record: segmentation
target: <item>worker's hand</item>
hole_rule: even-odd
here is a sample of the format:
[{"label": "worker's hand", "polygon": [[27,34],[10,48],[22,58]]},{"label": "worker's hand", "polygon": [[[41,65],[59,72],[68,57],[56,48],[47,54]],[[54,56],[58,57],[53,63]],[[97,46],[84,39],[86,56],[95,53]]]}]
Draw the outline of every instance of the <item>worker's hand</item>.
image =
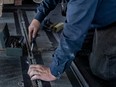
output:
[{"label": "worker's hand", "polygon": [[56,80],[56,77],[51,74],[50,68],[47,67],[42,65],[30,65],[28,72],[29,77],[30,75],[31,80],[37,80],[37,79],[45,81],[52,81]]},{"label": "worker's hand", "polygon": [[35,19],[34,18],[29,26],[28,30],[29,34],[29,40],[31,43],[32,38],[35,38],[37,33],[39,30],[40,26],[40,22],[37,20]]}]

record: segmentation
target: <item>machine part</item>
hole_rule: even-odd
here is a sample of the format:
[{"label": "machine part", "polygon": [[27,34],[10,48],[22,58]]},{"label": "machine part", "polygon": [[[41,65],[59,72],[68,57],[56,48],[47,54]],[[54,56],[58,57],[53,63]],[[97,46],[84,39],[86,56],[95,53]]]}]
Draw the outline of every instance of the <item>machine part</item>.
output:
[{"label": "machine part", "polygon": [[[23,49],[22,51],[23,47],[22,44],[23,46],[23,36],[10,36],[6,42],[5,45],[6,43],[5,52],[6,50],[6,55],[9,56],[22,56],[23,54]],[[19,42],[20,40],[20,44]]]},{"label": "machine part", "polygon": [[86,81],[81,73],[74,63],[73,61],[70,67],[73,72],[78,80],[79,84],[80,82],[81,87],[89,87],[89,85]]},{"label": "machine part", "polygon": [[20,10],[17,11],[19,19],[22,32],[22,34],[23,34],[26,45],[28,54],[29,55],[31,56],[32,55],[31,52],[30,45],[28,39],[27,30],[25,24],[25,20],[24,22],[22,11]]},{"label": "machine part", "polygon": [[31,45],[31,49],[30,47],[32,53],[33,51],[33,50],[35,42],[36,37],[34,38],[32,38]]},{"label": "machine part", "polygon": [[63,29],[64,25],[64,23],[60,22],[62,23],[59,23],[54,26],[52,27],[54,28],[52,28],[54,32],[58,32]]},{"label": "machine part", "polygon": [[48,19],[44,20],[43,26],[48,30],[46,31],[49,31],[58,32],[63,29],[64,25],[64,23],[63,22],[57,23],[53,23],[49,20],[51,19]]},{"label": "machine part", "polygon": [[[2,26],[1,24],[0,38],[1,45],[1,49],[5,49],[6,55],[9,56],[22,56],[23,52],[22,54],[22,48],[21,44],[23,41],[22,37],[23,38],[22,36],[10,36],[10,35],[7,24],[3,24]],[[20,42],[21,43],[18,42],[19,40]],[[21,38],[21,42],[20,40]]]},{"label": "machine part", "polygon": [[51,28],[57,24],[55,23],[53,23],[49,20],[51,19],[45,19],[43,23],[44,30],[45,29],[48,31],[52,31],[52,29]]},{"label": "machine part", "polygon": [[18,43],[22,43],[24,39],[24,37],[21,37],[18,42]]},{"label": "machine part", "polygon": [[31,46],[31,53],[33,51],[34,43],[32,43]]},{"label": "machine part", "polygon": [[9,36],[10,36],[7,24],[3,23],[1,24],[0,25],[0,37],[1,47],[0,48],[5,48],[5,44]]}]

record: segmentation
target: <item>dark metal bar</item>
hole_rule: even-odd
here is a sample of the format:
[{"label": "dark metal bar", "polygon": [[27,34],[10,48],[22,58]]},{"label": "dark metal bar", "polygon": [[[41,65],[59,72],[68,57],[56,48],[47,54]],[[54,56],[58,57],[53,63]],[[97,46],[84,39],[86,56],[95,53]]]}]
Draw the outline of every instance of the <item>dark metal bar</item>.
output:
[{"label": "dark metal bar", "polygon": [[[22,13],[25,23],[26,29],[28,29],[28,28],[29,24],[29,23],[25,10],[22,11],[23,15]],[[27,34],[28,32],[28,30],[27,30]]]},{"label": "dark metal bar", "polygon": [[73,72],[74,73],[76,78],[77,78],[79,83],[80,83],[81,87],[89,87],[88,83],[86,81],[83,76],[80,72],[76,65],[75,66],[74,62],[72,62],[71,67],[70,67]]},{"label": "dark metal bar", "polygon": [[28,54],[31,56],[32,55],[29,42],[28,39],[27,30],[26,32],[25,22],[23,18],[22,11],[20,10],[18,10],[19,17],[20,21],[19,19],[20,23],[21,27],[22,25],[22,31],[25,38],[25,42],[27,47]]},{"label": "dark metal bar", "polygon": [[[37,49],[33,50],[33,51],[32,55],[33,53],[33,57],[32,61],[35,62],[36,65],[36,63],[39,64],[44,64],[41,56],[41,51]],[[37,83],[39,87],[42,87],[40,86],[45,87],[51,87],[50,82],[42,81],[37,80]],[[22,16],[23,15],[24,22],[25,20],[26,29],[27,29],[29,25],[29,21],[27,17],[26,12],[28,10],[24,11],[26,10],[21,11],[23,12]],[[33,49],[34,47],[37,48],[37,47],[36,43],[35,41]],[[28,31],[25,32],[28,33]],[[51,50],[50,48],[49,50]],[[42,51],[43,51],[43,50],[42,49]],[[44,51],[45,51],[45,50],[44,49]],[[31,50],[31,52],[32,52],[32,51]],[[34,60],[35,61],[33,61],[33,60]],[[32,62],[32,64],[33,64],[33,63]]]},{"label": "dark metal bar", "polygon": [[[44,63],[42,58],[41,51],[35,51],[38,49],[35,49],[34,53],[34,57],[36,60],[37,64],[42,64],[43,66]],[[43,87],[51,87],[51,86],[50,82],[44,81],[42,81],[42,83]],[[37,48],[37,44],[35,44],[35,48]]]},{"label": "dark metal bar", "polygon": [[37,5],[38,4],[35,4],[31,5],[33,4],[25,5],[27,4],[19,6],[10,5],[8,4],[7,6],[7,4],[3,6],[3,12],[12,12],[10,11],[14,12],[12,11],[17,11],[17,9],[22,9],[20,10],[24,9],[22,10],[27,10],[31,11],[32,9],[32,11],[36,9]]},{"label": "dark metal bar", "polygon": [[16,27],[16,31],[18,35],[22,35],[20,28],[21,29],[20,27],[19,20],[17,13],[17,11],[14,11],[14,19]]},{"label": "dark metal bar", "polygon": [[[25,40],[26,44],[28,53],[28,58],[27,59],[29,66],[31,64],[35,64],[36,63],[33,58],[33,53],[31,52],[30,45],[28,39],[27,32],[26,31],[25,22],[23,18],[22,11],[20,10],[18,10],[18,15],[20,23],[21,28],[25,39],[26,41]],[[32,85],[32,87],[38,87],[37,80],[35,81],[31,81]],[[39,87],[41,87],[40,85]],[[31,60],[32,60],[32,61],[31,62]],[[40,81],[40,83],[41,83],[41,82]],[[30,87],[31,87],[31,86],[30,85]]]}]

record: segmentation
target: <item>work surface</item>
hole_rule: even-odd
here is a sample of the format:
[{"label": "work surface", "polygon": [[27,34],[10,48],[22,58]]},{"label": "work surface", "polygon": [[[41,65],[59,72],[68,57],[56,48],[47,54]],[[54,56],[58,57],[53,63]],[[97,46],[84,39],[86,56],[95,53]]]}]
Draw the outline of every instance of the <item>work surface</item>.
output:
[{"label": "work surface", "polygon": [[[5,52],[3,53],[1,53],[0,60],[0,87],[29,87],[22,84],[26,79],[23,73],[25,73],[25,66],[22,65],[22,58],[18,57],[6,56]],[[8,24],[8,28],[9,30],[11,35],[21,35],[22,32],[20,22],[25,22],[25,26],[27,29],[29,25],[35,14],[35,10],[34,9],[30,10],[20,10],[22,12],[24,20],[20,20],[20,16],[18,12],[19,10],[14,10],[10,9],[8,12],[8,10],[4,12],[3,11],[3,15],[0,19],[0,23],[6,23]],[[50,36],[44,30],[40,30],[39,34],[40,36],[36,38],[37,48],[39,49],[43,49],[53,47],[58,45],[59,37],[59,36],[54,34],[53,33],[53,37],[55,35],[55,36],[57,40],[54,41],[55,38],[49,38]],[[75,80],[75,77],[73,81],[72,77],[70,79],[69,71],[68,73],[64,73],[61,79],[56,81],[50,82],[43,82],[42,80],[42,86],[45,87],[78,87],[79,86],[77,80]],[[44,52],[41,52],[41,58],[37,56],[34,57],[38,58],[40,64],[43,64],[47,66],[51,63],[52,59],[51,60],[53,52],[55,51],[48,51]],[[57,22],[60,22],[60,20],[57,20]],[[57,14],[52,14],[55,15]],[[75,83],[77,84],[72,84]],[[28,84],[27,82],[26,84]],[[38,87],[40,87],[39,85]],[[72,79],[72,82],[71,80]]]},{"label": "work surface", "polygon": [[23,81],[21,69],[20,63],[20,59],[16,57],[12,58],[14,57],[8,57],[0,56],[0,87],[18,87],[18,86],[21,82],[22,81]]}]

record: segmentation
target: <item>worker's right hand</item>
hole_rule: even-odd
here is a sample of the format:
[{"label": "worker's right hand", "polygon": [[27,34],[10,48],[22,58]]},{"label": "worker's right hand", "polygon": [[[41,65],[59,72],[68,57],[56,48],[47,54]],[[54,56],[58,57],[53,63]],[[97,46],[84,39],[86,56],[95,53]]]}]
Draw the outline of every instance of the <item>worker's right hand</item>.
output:
[{"label": "worker's right hand", "polygon": [[40,22],[37,20],[35,19],[34,18],[29,26],[28,30],[29,38],[29,42],[33,41],[32,40],[32,38],[35,38],[37,33],[39,30],[40,26]]}]

